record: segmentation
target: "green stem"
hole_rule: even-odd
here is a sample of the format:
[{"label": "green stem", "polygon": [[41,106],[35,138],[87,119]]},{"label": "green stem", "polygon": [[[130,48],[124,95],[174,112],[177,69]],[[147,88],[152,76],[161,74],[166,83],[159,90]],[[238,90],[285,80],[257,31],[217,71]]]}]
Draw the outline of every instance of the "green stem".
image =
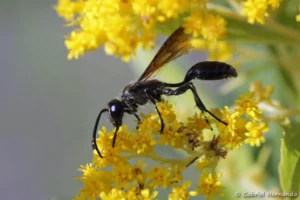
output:
[{"label": "green stem", "polygon": [[300,116],[300,110],[298,109],[292,109],[288,110],[284,110],[281,112],[277,114],[270,116],[265,116],[262,118],[266,121],[274,121],[280,123],[284,120],[283,119],[296,116]]},{"label": "green stem", "polygon": [[133,154],[125,157],[126,159],[139,158],[148,158],[161,163],[170,164],[178,164],[184,166],[188,166],[191,161],[194,160],[195,157],[199,157],[202,156],[203,153],[201,152],[194,155],[190,155],[189,157],[182,159],[170,159],[164,158],[154,153]]},{"label": "green stem", "polygon": [[270,21],[266,24],[269,29],[270,27],[270,29],[280,33],[281,34],[300,43],[300,36],[299,32],[296,31],[280,24],[276,23],[275,22],[270,20]]},{"label": "green stem", "polygon": [[228,39],[234,41],[240,40],[244,42],[252,42],[268,44],[276,44],[280,43],[285,44],[300,44],[300,34],[296,31],[287,27],[274,22],[269,19],[265,25],[254,24],[250,24],[247,22],[247,18],[236,13],[231,10],[221,6],[212,3],[208,3],[208,8],[212,11],[214,11],[222,16],[227,19],[228,25]]},{"label": "green stem", "polygon": [[291,100],[297,101],[298,99],[298,93],[297,88],[294,81],[293,80],[291,76],[284,65],[284,62],[282,60],[281,55],[278,51],[276,47],[272,46],[269,46],[269,49],[273,56],[277,61],[281,74],[288,87],[288,88],[291,92],[293,99]]},{"label": "green stem", "polygon": [[287,117],[295,116],[300,115],[300,110],[298,109],[294,109],[290,110],[287,110],[283,112],[284,114],[283,115]]},{"label": "green stem", "polygon": [[241,4],[236,0],[227,0],[228,2],[235,11],[238,12],[241,10]]}]

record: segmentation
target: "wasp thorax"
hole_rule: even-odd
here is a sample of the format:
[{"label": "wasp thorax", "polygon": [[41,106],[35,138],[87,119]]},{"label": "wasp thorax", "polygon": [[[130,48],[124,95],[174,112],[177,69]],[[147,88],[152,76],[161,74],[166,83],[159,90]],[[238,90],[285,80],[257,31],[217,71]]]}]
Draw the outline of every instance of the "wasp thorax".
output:
[{"label": "wasp thorax", "polygon": [[125,104],[129,106],[135,102],[135,100],[134,96],[131,91],[132,90],[131,86],[133,85],[131,84],[129,85],[127,85],[124,89],[122,93],[122,97],[121,95],[122,100]]}]

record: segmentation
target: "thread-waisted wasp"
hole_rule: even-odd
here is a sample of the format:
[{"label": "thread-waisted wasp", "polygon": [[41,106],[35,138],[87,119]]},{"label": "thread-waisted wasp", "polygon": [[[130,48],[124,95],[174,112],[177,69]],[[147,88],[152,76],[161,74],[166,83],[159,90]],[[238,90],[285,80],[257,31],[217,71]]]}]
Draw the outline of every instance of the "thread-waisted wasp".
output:
[{"label": "thread-waisted wasp", "polygon": [[[121,99],[114,99],[108,102],[107,108],[102,109],[98,115],[94,126],[92,144],[92,148],[95,149],[101,158],[103,157],[98,148],[96,141],[96,135],[99,121],[102,114],[103,113],[108,111],[111,122],[116,128],[113,139],[112,146],[115,146],[116,139],[119,128],[122,124],[123,114],[125,113],[133,115],[140,121],[140,117],[136,114],[139,106],[150,102],[154,105],[161,121],[161,126],[160,133],[163,133],[164,126],[164,122],[156,103],[162,101],[162,95],[169,96],[180,95],[189,90],[193,93],[194,99],[198,108],[203,112],[207,112],[218,121],[226,125],[227,124],[212,113],[206,108],[199,97],[195,88],[192,82],[193,79],[210,80],[217,80],[237,76],[236,70],[231,66],[223,62],[213,61],[206,61],[197,63],[189,69],[183,81],[179,83],[168,83],[153,79],[148,80],[152,75],[160,69],[167,63],[176,58],[186,53],[193,47],[190,41],[191,37],[187,34],[184,33],[184,27],[180,27],[173,32],[171,36],[167,39],[144,72],[136,82],[128,85],[125,87],[121,95]],[[207,123],[209,124],[208,120],[204,114]]]}]

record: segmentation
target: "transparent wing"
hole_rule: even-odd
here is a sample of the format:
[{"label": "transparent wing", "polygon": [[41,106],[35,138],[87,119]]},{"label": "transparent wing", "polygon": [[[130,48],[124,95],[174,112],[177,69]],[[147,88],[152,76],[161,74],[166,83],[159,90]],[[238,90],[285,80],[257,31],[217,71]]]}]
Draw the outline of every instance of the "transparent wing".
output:
[{"label": "transparent wing", "polygon": [[175,59],[188,52],[188,50],[192,49],[193,48],[190,42],[190,40],[191,36],[187,34],[184,33],[184,29],[183,27],[179,27],[176,31],[173,32],[171,36],[167,39],[159,50],[151,62],[137,81],[136,84],[137,84],[146,80],[150,77],[167,63],[174,59]]}]

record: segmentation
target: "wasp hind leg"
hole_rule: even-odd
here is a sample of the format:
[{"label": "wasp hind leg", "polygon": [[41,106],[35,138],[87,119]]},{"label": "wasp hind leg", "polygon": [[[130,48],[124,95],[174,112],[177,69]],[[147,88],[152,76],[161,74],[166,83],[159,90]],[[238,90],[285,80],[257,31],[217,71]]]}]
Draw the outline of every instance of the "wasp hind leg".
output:
[{"label": "wasp hind leg", "polygon": [[208,110],[207,109],[203,103],[198,95],[196,90],[193,84],[194,83],[188,82],[180,86],[176,89],[174,90],[170,88],[167,87],[162,89],[164,90],[161,92],[165,95],[170,96],[175,96],[180,95],[184,93],[188,90],[191,90],[193,94],[194,98],[195,101],[198,108],[203,112],[204,112],[204,116],[207,123],[209,124],[209,122],[205,114],[205,112],[209,113],[210,115],[218,121],[224,124],[225,125],[227,125],[227,123],[223,121]]}]

